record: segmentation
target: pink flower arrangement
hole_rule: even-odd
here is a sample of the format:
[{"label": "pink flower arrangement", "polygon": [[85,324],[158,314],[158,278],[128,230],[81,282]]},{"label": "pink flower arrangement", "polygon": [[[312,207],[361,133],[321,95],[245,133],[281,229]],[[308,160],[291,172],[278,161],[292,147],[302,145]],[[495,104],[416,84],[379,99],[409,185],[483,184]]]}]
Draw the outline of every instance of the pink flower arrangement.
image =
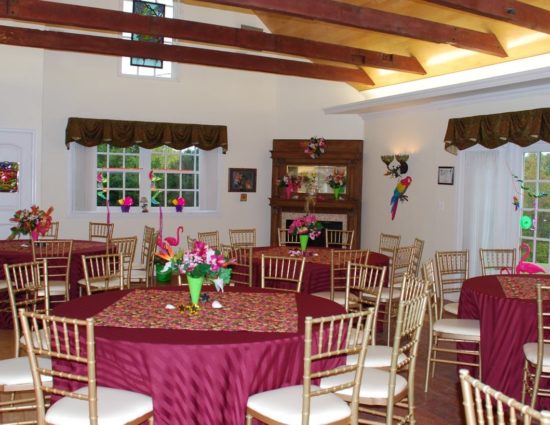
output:
[{"label": "pink flower arrangement", "polygon": [[291,174],[289,175],[285,175],[278,180],[278,186],[281,187],[291,187],[296,190],[300,188],[302,180],[301,176]]},{"label": "pink flower arrangement", "polygon": [[10,229],[11,233],[8,237],[9,240],[13,239],[18,235],[24,235],[31,234],[35,240],[38,236],[38,234],[44,235],[48,231],[51,226],[52,219],[51,215],[53,211],[53,207],[49,207],[46,211],[42,210],[34,204],[30,209],[25,209],[16,211],[13,217],[8,220],[16,224]]},{"label": "pink flower arrangement", "polygon": [[185,206],[186,201],[185,200],[183,197],[180,197],[176,198],[171,201],[174,206]]},{"label": "pink flower arrangement", "polygon": [[118,201],[119,205],[124,206],[131,206],[133,205],[133,201],[132,197],[128,196],[124,197],[126,198],[120,199]]},{"label": "pink flower arrangement", "polygon": [[306,216],[296,219],[292,222],[288,229],[289,233],[296,235],[300,235],[309,234],[309,238],[313,240],[320,236],[323,226],[317,221],[316,216],[312,215],[306,215]]},{"label": "pink flower arrangement", "polygon": [[335,169],[332,174],[328,176],[326,180],[329,186],[334,189],[337,188],[342,188],[346,186],[347,180],[343,170],[338,171],[340,170]]},{"label": "pink flower arrangement", "polygon": [[310,156],[310,158],[315,159],[325,152],[326,142],[325,138],[319,137],[311,137],[304,152]]},{"label": "pink flower arrangement", "polygon": [[203,242],[196,239],[192,250],[185,251],[179,267],[180,273],[184,274],[188,274],[192,277],[221,277],[226,283],[230,280],[231,269],[225,267],[232,262],[224,257],[220,252],[213,249]]}]

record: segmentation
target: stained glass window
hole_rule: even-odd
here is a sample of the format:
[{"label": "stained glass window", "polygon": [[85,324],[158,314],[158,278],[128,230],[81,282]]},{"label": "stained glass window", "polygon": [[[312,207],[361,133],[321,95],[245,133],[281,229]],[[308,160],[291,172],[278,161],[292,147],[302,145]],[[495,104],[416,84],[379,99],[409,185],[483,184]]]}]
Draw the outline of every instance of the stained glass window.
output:
[{"label": "stained glass window", "polygon": [[[148,1],[134,0],[133,3],[133,13],[153,17],[165,17],[165,6],[164,4],[149,2]],[[156,68],[163,68],[163,61],[158,59],[137,58],[133,57],[131,59],[131,65],[136,66],[142,66]],[[140,41],[158,43],[162,44],[164,42],[164,38],[160,36],[154,36],[146,34],[138,34],[132,33],[132,40],[136,41]]]}]

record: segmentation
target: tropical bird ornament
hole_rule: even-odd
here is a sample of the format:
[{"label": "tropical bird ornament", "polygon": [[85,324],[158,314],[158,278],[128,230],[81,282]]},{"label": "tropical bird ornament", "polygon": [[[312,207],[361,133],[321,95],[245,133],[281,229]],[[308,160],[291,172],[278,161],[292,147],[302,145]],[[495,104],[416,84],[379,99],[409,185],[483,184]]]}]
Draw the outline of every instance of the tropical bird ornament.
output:
[{"label": "tropical bird ornament", "polygon": [[390,202],[391,206],[391,218],[393,221],[397,210],[398,202],[408,201],[408,197],[405,194],[412,181],[412,177],[408,176],[399,181],[397,184]]}]

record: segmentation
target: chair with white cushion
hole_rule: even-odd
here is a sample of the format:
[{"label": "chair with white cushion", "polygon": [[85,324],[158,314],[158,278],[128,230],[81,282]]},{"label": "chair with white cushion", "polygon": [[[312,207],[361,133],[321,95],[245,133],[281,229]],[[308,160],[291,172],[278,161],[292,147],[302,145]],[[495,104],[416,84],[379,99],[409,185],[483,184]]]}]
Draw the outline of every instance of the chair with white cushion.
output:
[{"label": "chair with white cushion", "polygon": [[114,230],[114,223],[109,223],[89,222],[89,240],[101,241],[106,243],[112,238]]},{"label": "chair with white cushion", "polygon": [[[370,310],[361,312],[318,318],[307,317],[305,323],[304,356],[304,374],[303,385],[289,386],[256,394],[249,397],[247,403],[247,425],[251,425],[253,417],[267,424],[354,424],[358,424],[357,397],[363,369],[363,359],[366,352],[373,312]],[[337,386],[327,386],[322,389],[312,383],[326,375],[342,377]],[[342,355],[357,355],[361,361],[353,365],[338,366],[331,361]],[[352,394],[349,404],[333,393],[343,388]]]},{"label": "chair with white cushion", "polygon": [[[437,279],[427,281],[430,286],[429,293],[429,320],[430,326],[426,372],[425,391],[428,390],[430,376],[434,376],[436,363],[461,365],[479,369],[479,374],[481,377],[480,336],[480,325],[479,320],[450,318],[451,319],[442,318],[441,297],[442,289],[438,288],[439,284]],[[433,268],[432,259],[424,265],[424,277],[428,278],[433,273],[428,270]],[[459,360],[458,355],[463,355],[470,356],[478,360]],[[469,343],[470,347],[458,347],[459,343]],[[441,357],[437,354],[446,354],[446,357]],[[454,355],[454,358],[448,355]]]},{"label": "chair with white cushion", "polygon": [[506,273],[509,274],[513,274],[516,266],[516,249],[479,249],[481,265],[481,271],[483,276],[487,275],[502,274]]},{"label": "chair with white cushion", "polygon": [[144,284],[147,287],[151,286],[153,281],[154,267],[154,262],[157,238],[159,233],[154,230],[151,232],[147,232],[147,235],[144,234],[144,238],[146,237],[149,239],[146,243],[142,244],[142,263],[132,267],[130,278],[130,283]]},{"label": "chair with white cushion", "polygon": [[507,396],[501,392],[494,389],[480,381],[472,377],[467,369],[461,369],[459,374],[460,378],[466,425],[476,425],[491,424],[496,425],[517,424],[530,425],[536,423],[542,425],[550,425],[550,411],[538,411],[518,401]]},{"label": "chair with white cushion", "polygon": [[123,259],[123,263],[122,267],[123,273],[123,283],[125,288],[130,288],[132,277],[132,269],[135,253],[137,242],[137,235],[132,237],[128,237],[112,238],[109,243],[109,246],[112,252],[117,253],[122,255]]},{"label": "chair with white cushion", "polygon": [[399,248],[401,237],[400,235],[396,235],[381,233],[380,235],[379,248],[379,252],[386,255],[390,258],[390,265],[391,263],[391,259],[393,256],[395,248]]},{"label": "chair with white cushion", "polygon": [[[126,390],[98,386],[96,380],[96,370],[94,324],[93,319],[79,320],[52,316],[20,310],[19,314],[24,335],[27,343],[37,404],[38,423],[51,425],[98,424],[139,424],[146,421],[153,424],[153,407],[152,398],[146,395]],[[37,355],[81,364],[82,368],[69,373],[64,373],[49,367],[38,367]],[[53,389],[43,385],[44,377],[62,377],[78,385],[76,390]],[[60,396],[59,400],[46,410],[44,396],[51,393]]]},{"label": "chair with white cushion", "polygon": [[123,271],[123,255],[116,253],[111,253],[107,254],[93,255],[88,256],[82,255],[82,263],[84,271],[84,277],[78,281],[81,291],[84,287],[88,296],[95,292],[113,290],[120,290],[124,289]]},{"label": "chair with white cushion", "polygon": [[[414,381],[419,342],[426,310],[427,294],[424,282],[411,275],[405,275],[401,289],[395,334],[391,351],[391,360],[389,370],[385,370],[377,368],[364,367],[359,394],[359,412],[379,416],[385,416],[384,424],[405,423],[414,424]],[[327,388],[341,384],[344,379],[340,376],[329,376],[321,379],[320,388]],[[336,393],[347,401],[351,401],[354,395],[349,388],[340,390]],[[395,412],[397,408],[406,410],[398,416]],[[372,424],[381,422],[368,421]],[[367,349],[367,355],[371,345]]]},{"label": "chair with white cushion", "polygon": [[537,342],[529,342],[523,345],[523,349],[525,358],[523,375],[522,402],[524,402],[528,393],[530,397],[530,406],[534,409],[538,397],[550,397],[550,389],[545,385],[540,385],[542,378],[543,382],[550,378],[550,307],[547,300],[550,298],[550,286],[537,283]]},{"label": "chair with white cushion", "polygon": [[135,263],[132,267],[132,270],[145,270],[146,266],[146,259],[148,258],[148,254],[150,247],[151,241],[155,245],[152,249],[154,250],[156,245],[156,240],[152,241],[152,237],[156,230],[152,227],[145,225],[142,238],[140,254],[139,258],[139,262]]},{"label": "chair with white cushion", "polygon": [[415,238],[413,245],[414,249],[413,254],[414,258],[413,263],[413,268],[412,273],[417,276],[421,268],[421,261],[423,250],[424,245],[424,241],[417,238]]},{"label": "chair with white cushion", "polygon": [[438,283],[441,289],[441,300],[440,307],[441,309],[456,316],[458,313],[458,301],[462,284],[469,276],[469,253],[467,249],[460,251],[437,251],[435,255],[436,258]]},{"label": "chair with white cushion", "polygon": [[43,259],[48,259],[48,281],[50,297],[55,297],[59,299],[61,296],[61,301],[69,301],[69,283],[70,265],[71,264],[73,240],[58,240],[32,241],[32,250],[34,262]]}]

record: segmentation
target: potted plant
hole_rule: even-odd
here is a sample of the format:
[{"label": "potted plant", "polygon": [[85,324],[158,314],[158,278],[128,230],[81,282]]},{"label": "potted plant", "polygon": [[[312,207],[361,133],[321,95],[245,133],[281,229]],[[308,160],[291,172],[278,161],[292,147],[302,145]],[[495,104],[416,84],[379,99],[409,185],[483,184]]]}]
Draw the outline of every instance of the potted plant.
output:
[{"label": "potted plant", "polygon": [[308,241],[309,239],[314,240],[321,235],[321,231],[323,227],[320,222],[317,221],[316,216],[312,215],[307,215],[294,220],[289,227],[288,232],[299,236],[301,249],[302,251],[306,250]]}]

